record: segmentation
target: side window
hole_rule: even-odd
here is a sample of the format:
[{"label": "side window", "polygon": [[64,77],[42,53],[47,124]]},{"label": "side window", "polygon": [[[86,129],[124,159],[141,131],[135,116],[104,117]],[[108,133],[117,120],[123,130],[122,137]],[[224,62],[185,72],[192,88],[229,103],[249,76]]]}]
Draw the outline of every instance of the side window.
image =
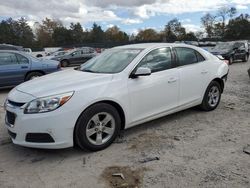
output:
[{"label": "side window", "polygon": [[152,73],[155,72],[161,71],[172,68],[172,60],[170,48],[159,48],[161,49],[157,49],[150,52],[144,57],[138,65],[137,68],[140,67],[145,67],[150,68]]},{"label": "side window", "polygon": [[81,52],[80,51],[76,51],[72,53],[72,56],[76,56],[81,54]]},{"label": "side window", "polygon": [[89,53],[94,53],[96,51],[92,48],[89,48]]},{"label": "side window", "polygon": [[16,54],[10,53],[3,52],[5,53],[0,53],[0,66],[3,65],[11,65],[18,64],[17,59],[15,55]]},{"label": "side window", "polygon": [[199,62],[206,60],[205,59],[201,54],[194,50],[190,48],[181,47],[177,47],[175,48],[177,56],[179,63],[180,66],[192,64]]},{"label": "side window", "polygon": [[85,48],[83,49],[82,50],[82,54],[88,54],[89,53],[89,49]]},{"label": "side window", "polygon": [[17,59],[19,64],[28,64],[29,62],[29,60],[25,57],[19,54],[16,54]]},{"label": "side window", "polygon": [[205,58],[198,52],[196,52],[196,55],[199,63],[200,62],[205,61]]}]

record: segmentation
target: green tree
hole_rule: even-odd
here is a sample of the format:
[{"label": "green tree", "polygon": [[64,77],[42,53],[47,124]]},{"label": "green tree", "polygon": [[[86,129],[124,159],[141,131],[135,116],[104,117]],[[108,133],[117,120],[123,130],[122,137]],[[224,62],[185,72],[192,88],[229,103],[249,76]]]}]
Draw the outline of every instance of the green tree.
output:
[{"label": "green tree", "polygon": [[94,23],[92,27],[92,30],[90,32],[90,42],[94,42],[98,43],[103,42],[105,37],[104,32],[101,27],[102,26],[100,26],[95,23]]},{"label": "green tree", "polygon": [[243,15],[242,13],[241,15],[235,18],[236,19],[231,19],[226,27],[225,35],[225,39],[230,40],[240,40],[245,39],[250,40],[250,20],[249,22],[250,16],[247,14]]},{"label": "green tree", "polygon": [[84,42],[84,34],[83,29],[80,23],[79,22],[75,24],[73,23],[70,24],[70,29],[72,44],[79,44]]},{"label": "green tree", "polygon": [[17,21],[10,18],[9,19],[1,21],[0,26],[0,34],[1,32],[0,39],[0,43],[6,43],[10,44],[19,45],[26,47],[31,47],[34,39],[34,36],[32,30],[25,19],[23,18],[21,18],[18,20]]},{"label": "green tree", "polygon": [[136,37],[136,40],[139,41],[160,41],[160,35],[153,29],[147,29],[143,30],[140,30]]},{"label": "green tree", "polygon": [[71,31],[64,27],[59,27],[55,28],[55,29],[52,35],[52,36],[55,46],[58,46],[71,45],[73,40],[72,39]]},{"label": "green tree", "polygon": [[36,24],[38,25],[35,32],[36,36],[37,42],[41,47],[50,46],[54,46],[54,45],[53,37],[52,36],[55,30],[60,27],[63,27],[62,23],[59,21],[48,19],[50,18],[45,18],[42,22],[42,24]]},{"label": "green tree", "polygon": [[171,20],[170,20],[165,27],[164,34],[165,32],[165,41],[169,42],[173,42],[177,40],[183,40],[185,38],[186,32],[185,28],[182,26],[180,21],[176,18]]},{"label": "green tree", "polygon": [[115,26],[108,28],[105,32],[105,37],[106,41],[113,42],[127,42],[129,39],[128,35],[124,32],[123,32],[116,26]]},{"label": "green tree", "polygon": [[201,22],[206,32],[208,38],[212,38],[214,35],[214,30],[215,16],[211,15],[213,14],[208,13],[206,14],[201,18]]}]

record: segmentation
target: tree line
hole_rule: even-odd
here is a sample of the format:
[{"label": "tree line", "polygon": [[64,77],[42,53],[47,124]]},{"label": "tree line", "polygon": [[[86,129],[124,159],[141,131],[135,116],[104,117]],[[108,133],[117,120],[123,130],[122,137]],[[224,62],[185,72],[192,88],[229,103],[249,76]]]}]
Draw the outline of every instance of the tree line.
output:
[{"label": "tree line", "polygon": [[37,21],[31,29],[27,21],[23,18],[16,20],[9,18],[0,22],[0,43],[4,43],[16,45],[37,49],[45,47],[60,46],[75,46],[94,43],[95,44],[100,44],[109,43],[114,45],[121,43],[123,44],[137,42],[155,42],[194,41],[202,40],[202,38],[206,38],[206,40],[229,40],[250,39],[250,16],[247,14],[242,14],[236,17],[237,10],[233,8],[224,7],[219,9],[215,15],[208,13],[201,18],[201,22],[204,32],[200,31],[195,33],[193,32],[188,32],[184,26],[183,28],[181,21],[176,18],[172,19],[167,23],[162,31],[157,31],[153,29],[141,29],[136,35],[132,34],[130,35],[120,29],[119,27],[115,26],[109,28],[105,30],[98,24],[94,23],[91,29],[84,30],[80,23],[71,23],[69,27],[65,27],[61,21],[46,18],[40,23]]}]

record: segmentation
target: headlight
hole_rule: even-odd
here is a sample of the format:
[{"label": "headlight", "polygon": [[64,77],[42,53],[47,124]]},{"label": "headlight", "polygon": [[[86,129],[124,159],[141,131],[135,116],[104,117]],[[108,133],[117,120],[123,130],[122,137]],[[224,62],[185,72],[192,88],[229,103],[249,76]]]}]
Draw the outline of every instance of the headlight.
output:
[{"label": "headlight", "polygon": [[25,114],[41,113],[48,112],[52,111],[58,108],[64,104],[70,99],[74,92],[70,92],[66,93],[57,95],[40,98],[34,100],[28,103],[25,108],[24,111]]}]

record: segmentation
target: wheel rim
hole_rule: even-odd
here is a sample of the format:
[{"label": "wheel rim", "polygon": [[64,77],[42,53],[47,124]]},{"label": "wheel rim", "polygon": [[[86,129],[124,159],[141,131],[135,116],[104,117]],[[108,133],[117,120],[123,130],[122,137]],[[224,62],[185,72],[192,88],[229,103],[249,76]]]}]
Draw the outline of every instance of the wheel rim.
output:
[{"label": "wheel rim", "polygon": [[104,144],[109,141],[112,136],[113,136],[115,129],[115,122],[114,117],[110,114],[106,112],[100,112],[93,116],[89,121],[86,127],[86,136],[89,142],[95,145],[100,145]]},{"label": "wheel rim", "polygon": [[211,107],[215,107],[218,103],[220,96],[220,92],[218,87],[217,86],[213,86],[213,88],[212,86],[208,94],[208,103]]},{"label": "wheel rim", "polygon": [[29,79],[31,80],[35,79],[41,76],[33,76]]}]

